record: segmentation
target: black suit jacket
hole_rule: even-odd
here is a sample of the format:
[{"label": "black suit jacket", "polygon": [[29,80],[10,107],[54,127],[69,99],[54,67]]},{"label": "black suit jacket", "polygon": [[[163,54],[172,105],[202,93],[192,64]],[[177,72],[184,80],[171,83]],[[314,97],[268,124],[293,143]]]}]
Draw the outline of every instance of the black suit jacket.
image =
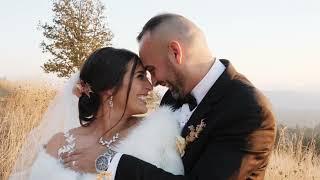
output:
[{"label": "black suit jacket", "polygon": [[[185,176],[177,176],[166,172],[148,163],[128,155],[123,155],[120,160],[116,174],[116,180],[186,180],[199,180],[212,179],[216,180],[233,179],[263,179],[265,174],[266,167],[275,141],[275,119],[267,99],[242,75],[236,72],[232,65],[226,60],[220,60],[226,67],[226,69],[202,100],[192,115],[182,131],[182,136],[186,137],[189,132],[188,126],[192,125],[197,126],[203,118],[206,126],[200,134],[199,138],[187,146],[185,154],[182,158],[185,170]],[[161,101],[161,105],[165,104],[175,106],[176,102],[168,90]]]}]

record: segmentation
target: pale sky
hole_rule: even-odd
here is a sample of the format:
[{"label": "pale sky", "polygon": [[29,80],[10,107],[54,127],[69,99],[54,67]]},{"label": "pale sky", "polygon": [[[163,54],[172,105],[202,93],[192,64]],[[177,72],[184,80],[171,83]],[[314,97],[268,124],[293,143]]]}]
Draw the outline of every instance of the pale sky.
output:
[{"label": "pale sky", "polygon": [[[270,0],[266,1],[256,0],[192,0],[177,1],[161,0],[157,1],[137,0],[133,1],[115,0],[102,0],[106,7],[107,22],[114,35],[113,46],[126,48],[137,52],[138,46],[135,39],[145,22],[154,15],[164,12],[180,13],[197,24],[205,33],[211,49],[218,58],[226,58],[230,60],[239,72],[244,74],[260,89],[271,90],[320,91],[320,0]],[[0,4],[0,77],[5,76],[9,79],[39,79],[45,77],[40,67],[45,61],[46,56],[42,54],[39,45],[43,37],[37,26],[38,22],[51,21],[52,17],[51,6],[51,1],[39,0],[22,1],[12,0],[2,0]]]}]

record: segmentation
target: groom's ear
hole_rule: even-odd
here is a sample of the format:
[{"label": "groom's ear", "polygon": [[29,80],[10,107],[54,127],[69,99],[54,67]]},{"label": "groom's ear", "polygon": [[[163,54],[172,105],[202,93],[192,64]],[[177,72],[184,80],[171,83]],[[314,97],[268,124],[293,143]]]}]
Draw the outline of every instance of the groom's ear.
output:
[{"label": "groom's ear", "polygon": [[168,49],[169,57],[170,59],[175,61],[175,63],[182,64],[182,49],[180,43],[177,41],[171,41],[170,40]]}]

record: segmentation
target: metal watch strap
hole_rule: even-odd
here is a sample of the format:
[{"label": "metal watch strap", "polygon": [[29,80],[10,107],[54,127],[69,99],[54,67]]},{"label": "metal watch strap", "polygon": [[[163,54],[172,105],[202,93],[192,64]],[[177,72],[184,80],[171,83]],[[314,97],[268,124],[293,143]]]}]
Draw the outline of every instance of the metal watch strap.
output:
[{"label": "metal watch strap", "polygon": [[117,152],[113,150],[110,148],[108,148],[105,153],[97,157],[96,161],[95,162],[96,171],[99,173],[103,171],[107,171],[108,168],[112,160]]},{"label": "metal watch strap", "polygon": [[113,150],[110,148],[106,149],[108,150],[102,155],[105,156],[109,157],[109,161],[108,163],[109,165],[112,161],[114,157],[117,152]]}]

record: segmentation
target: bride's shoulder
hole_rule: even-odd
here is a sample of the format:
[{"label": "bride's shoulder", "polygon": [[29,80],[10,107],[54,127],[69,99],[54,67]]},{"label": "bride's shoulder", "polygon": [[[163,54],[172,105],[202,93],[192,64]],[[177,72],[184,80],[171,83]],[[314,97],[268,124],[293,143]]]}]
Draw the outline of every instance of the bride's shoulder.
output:
[{"label": "bride's shoulder", "polygon": [[58,158],[58,149],[63,146],[63,145],[65,142],[65,134],[63,132],[59,132],[61,133],[58,133],[53,136],[52,137],[45,146],[46,152],[50,155],[56,158]]},{"label": "bride's shoulder", "polygon": [[85,134],[87,133],[84,127],[78,127],[69,130],[66,132],[60,132],[56,134],[53,136],[52,137],[45,146],[46,152],[50,155],[56,158],[58,158],[59,154],[59,149],[63,147],[65,144],[72,143],[67,141],[69,140],[69,141],[73,139],[74,140],[80,136]]}]

